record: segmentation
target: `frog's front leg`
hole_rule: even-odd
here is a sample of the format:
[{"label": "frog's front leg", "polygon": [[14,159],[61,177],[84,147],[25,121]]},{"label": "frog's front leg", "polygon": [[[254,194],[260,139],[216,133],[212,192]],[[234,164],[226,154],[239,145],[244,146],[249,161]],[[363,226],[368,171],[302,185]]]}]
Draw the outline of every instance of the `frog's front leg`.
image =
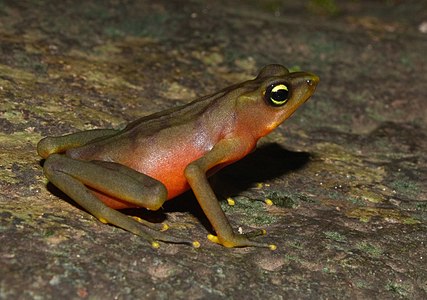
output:
[{"label": "frog's front leg", "polygon": [[100,161],[84,161],[73,159],[61,154],[52,154],[46,160],[44,164],[44,171],[47,178],[56,186],[86,210],[104,223],[109,223],[141,236],[150,242],[154,247],[158,246],[157,240],[175,243],[183,243],[192,244],[189,241],[168,235],[145,226],[114,209],[110,208],[101,201],[90,189],[92,189],[103,194],[140,207],[144,207],[153,210],[158,210],[167,198],[167,191],[163,184],[156,180],[146,175],[127,167],[116,163]]},{"label": "frog's front leg", "polygon": [[277,247],[275,245],[253,241],[249,238],[266,232],[261,230],[247,234],[239,234],[234,232],[215,195],[207,179],[206,173],[209,169],[233,159],[233,157],[240,158],[242,150],[239,141],[231,140],[223,140],[216,144],[213,149],[201,158],[188,165],[185,171],[185,175],[202,209],[216,232],[217,236],[208,236],[211,241],[221,244],[226,247],[241,247],[246,246],[267,247],[273,250]]}]

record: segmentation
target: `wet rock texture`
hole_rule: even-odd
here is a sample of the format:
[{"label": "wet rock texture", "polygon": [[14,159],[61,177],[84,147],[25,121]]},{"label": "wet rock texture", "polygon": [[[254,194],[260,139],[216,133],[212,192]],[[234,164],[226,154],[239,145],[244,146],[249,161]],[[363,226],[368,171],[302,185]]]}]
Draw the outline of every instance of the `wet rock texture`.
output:
[{"label": "wet rock texture", "polygon": [[[0,299],[216,299],[369,298],[388,299],[392,298],[427,299],[427,191],[426,187],[427,117],[426,66],[427,40],[427,1],[248,1],[232,3],[228,1],[110,1],[0,1]],[[201,240],[202,248],[196,249],[183,245],[161,244],[160,249],[153,249],[144,240],[120,229],[102,224],[82,210],[53,186],[47,184],[35,146],[42,137],[96,128],[117,128],[138,117],[181,104],[239,81],[252,78],[262,66],[271,62],[319,74],[321,82],[315,95],[293,117],[260,143],[260,149],[241,162],[229,167],[212,179],[219,198],[233,197],[236,203],[233,207],[223,200],[223,207],[235,227],[245,231],[264,227],[268,232],[264,239],[279,246],[275,252],[254,248],[226,249],[208,242],[205,237],[210,228],[191,192],[167,204],[160,212],[146,215],[144,209],[126,212],[170,224],[172,233]],[[265,205],[264,199],[272,199],[274,206]]]}]

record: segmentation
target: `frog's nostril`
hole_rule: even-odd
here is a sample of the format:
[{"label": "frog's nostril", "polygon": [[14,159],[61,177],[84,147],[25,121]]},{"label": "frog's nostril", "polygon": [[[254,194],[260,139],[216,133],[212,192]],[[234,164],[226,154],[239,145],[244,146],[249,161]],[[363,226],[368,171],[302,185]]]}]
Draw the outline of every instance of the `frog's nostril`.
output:
[{"label": "frog's nostril", "polygon": [[306,80],[307,85],[310,86],[316,86],[319,81],[319,78],[317,76],[313,75],[312,77]]}]

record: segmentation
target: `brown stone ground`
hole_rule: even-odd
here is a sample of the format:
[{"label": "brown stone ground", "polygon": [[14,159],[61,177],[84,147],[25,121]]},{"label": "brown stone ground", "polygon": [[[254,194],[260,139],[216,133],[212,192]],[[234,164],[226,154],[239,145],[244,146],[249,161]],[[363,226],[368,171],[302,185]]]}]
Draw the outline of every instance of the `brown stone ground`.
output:
[{"label": "brown stone ground", "polygon": [[[325,298],[427,299],[427,59],[427,1],[343,1],[323,0],[301,1],[61,1],[0,1],[0,299],[258,299]],[[153,249],[142,239],[120,229],[102,224],[74,204],[45,180],[35,146],[42,137],[101,127],[120,127],[138,117],[181,104],[239,81],[253,77],[262,66],[271,63],[281,63],[292,69],[312,71],[322,78],[314,97],[280,128],[262,141],[260,149],[244,160],[224,170],[215,178],[215,189],[222,198],[234,195],[236,206],[223,205],[235,228],[267,228],[268,234],[264,239],[279,246],[275,252],[258,248],[228,249],[209,243],[205,238],[210,228],[191,193],[167,204],[161,212],[147,217],[170,223],[172,233],[200,240],[203,246],[197,250],[185,245],[162,244],[160,249]],[[259,200],[272,199],[275,205],[269,207]],[[129,215],[141,215],[143,210],[129,211]]]}]

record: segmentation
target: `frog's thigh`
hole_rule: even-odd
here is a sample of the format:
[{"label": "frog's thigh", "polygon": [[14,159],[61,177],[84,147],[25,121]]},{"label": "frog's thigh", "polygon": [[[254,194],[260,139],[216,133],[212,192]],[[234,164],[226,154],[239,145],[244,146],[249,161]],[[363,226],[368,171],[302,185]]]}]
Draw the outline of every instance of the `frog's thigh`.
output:
[{"label": "frog's thigh", "polygon": [[117,133],[117,130],[109,129],[93,129],[95,130],[84,131],[57,137],[47,137],[43,139],[38,143],[37,147],[37,151],[40,156],[46,159],[50,154],[63,152],[69,148],[73,148],[87,144],[87,143],[96,139],[105,138],[113,135]]},{"label": "frog's thigh", "polygon": [[44,167],[46,175],[49,179],[53,175],[59,173],[67,174],[85,185],[107,195],[132,204],[152,210],[156,210],[160,208],[167,198],[167,191],[164,185],[160,182],[144,174],[138,172],[125,166],[116,163],[97,161],[83,161],[70,158],[63,155],[59,155],[55,154],[50,156],[46,161]]},{"label": "frog's thigh", "polygon": [[[127,201],[127,202],[153,209],[158,209],[166,199],[167,195],[166,189],[162,184],[147,176],[120,165],[116,166],[112,163],[96,163],[72,159],[63,155],[54,154],[47,158],[44,165],[44,170],[47,178],[56,186],[80,205],[86,210],[103,222],[115,225],[145,238],[150,241],[159,240],[180,243],[187,242],[187,241],[173,237],[143,226],[134,220],[119,212],[107,206],[90,191],[86,186],[88,186],[108,195]],[[134,175],[138,175],[136,179]]]}]

